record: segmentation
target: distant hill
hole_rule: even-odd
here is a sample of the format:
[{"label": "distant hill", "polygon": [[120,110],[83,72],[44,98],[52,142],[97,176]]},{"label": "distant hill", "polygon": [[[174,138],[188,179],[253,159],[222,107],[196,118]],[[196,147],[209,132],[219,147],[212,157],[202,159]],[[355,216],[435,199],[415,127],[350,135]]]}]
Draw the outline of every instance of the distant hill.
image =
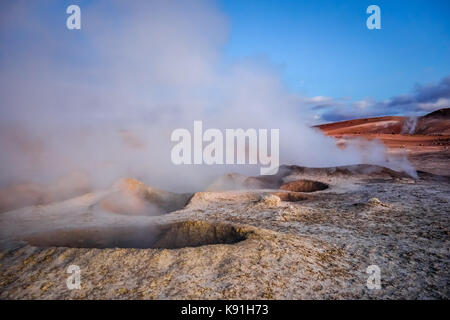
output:
[{"label": "distant hill", "polygon": [[450,135],[450,108],[446,108],[444,109],[440,109],[430,113],[420,118],[418,122],[414,134],[435,135]]},{"label": "distant hill", "polygon": [[444,108],[432,112],[422,117],[425,118],[441,118],[450,119],[450,108]]},{"label": "distant hill", "polygon": [[338,136],[336,135],[346,135],[371,134],[403,134],[426,135],[450,135],[450,108],[446,108],[435,111],[423,116],[419,117],[389,116],[349,120],[326,124],[315,126],[328,135]]}]

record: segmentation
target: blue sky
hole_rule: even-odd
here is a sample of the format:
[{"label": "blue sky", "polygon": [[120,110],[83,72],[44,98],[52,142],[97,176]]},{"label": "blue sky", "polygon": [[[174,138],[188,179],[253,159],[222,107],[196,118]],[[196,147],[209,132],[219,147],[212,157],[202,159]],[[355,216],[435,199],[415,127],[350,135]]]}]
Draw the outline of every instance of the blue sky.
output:
[{"label": "blue sky", "polygon": [[[60,92],[61,100],[65,98],[62,89],[55,90],[53,85],[77,84],[84,91],[90,85],[92,98],[83,101],[90,106],[93,100],[105,98],[101,94],[109,80],[128,76],[131,80],[144,77],[135,87],[128,80],[119,86],[134,104],[145,105],[153,98],[163,95],[170,97],[179,92],[179,81],[189,75],[182,91],[191,92],[191,84],[197,84],[200,92],[206,91],[206,99],[224,85],[213,81],[201,84],[211,70],[221,66],[233,66],[235,62],[250,61],[274,66],[290,93],[299,98],[299,113],[309,107],[308,117],[318,122],[334,121],[362,117],[389,115],[418,115],[450,106],[450,1],[391,0],[387,1],[338,0],[230,0],[132,1],[55,0],[37,1],[11,0],[0,4],[0,91],[0,102],[16,110],[19,100],[28,105],[31,94],[18,93],[11,89],[27,86],[42,98],[45,90]],[[82,12],[82,31],[68,31],[65,23],[67,18],[66,7],[78,3]],[[367,7],[376,3],[381,9],[381,30],[370,30],[366,27]],[[121,75],[114,78],[109,75],[110,66],[122,66]],[[257,89],[256,84],[243,81],[240,86]],[[45,85],[38,70],[49,80]],[[123,61],[136,63],[135,70]],[[235,93],[226,93],[227,98]],[[72,80],[75,73],[79,78]]]},{"label": "blue sky", "polygon": [[[316,1],[226,0],[222,0],[219,4],[231,21],[231,37],[226,49],[231,57],[265,56],[282,68],[284,77],[290,89],[311,96],[350,97],[354,99],[362,99],[370,97],[377,100],[383,100],[399,94],[410,92],[416,83],[423,84],[436,82],[450,74],[450,1],[404,1],[400,0],[380,1],[364,1],[360,0],[334,1],[326,0]],[[372,4],[377,4],[381,10],[382,30],[369,30],[366,26],[366,8]]]}]

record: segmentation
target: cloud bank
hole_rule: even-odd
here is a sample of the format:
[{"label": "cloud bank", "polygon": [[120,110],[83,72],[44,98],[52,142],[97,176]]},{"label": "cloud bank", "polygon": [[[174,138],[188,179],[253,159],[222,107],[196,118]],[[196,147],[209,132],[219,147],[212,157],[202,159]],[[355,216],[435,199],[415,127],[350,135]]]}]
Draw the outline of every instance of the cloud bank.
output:
[{"label": "cloud bank", "polygon": [[348,101],[330,98],[331,97],[321,97],[311,98],[306,102],[311,105],[311,109],[319,113],[322,121],[327,121],[331,122],[358,118],[391,115],[399,115],[418,116],[438,109],[450,107],[450,77],[445,77],[436,84],[420,85],[416,85],[412,92],[413,93],[396,96],[385,101],[379,101],[369,98],[357,101]]}]

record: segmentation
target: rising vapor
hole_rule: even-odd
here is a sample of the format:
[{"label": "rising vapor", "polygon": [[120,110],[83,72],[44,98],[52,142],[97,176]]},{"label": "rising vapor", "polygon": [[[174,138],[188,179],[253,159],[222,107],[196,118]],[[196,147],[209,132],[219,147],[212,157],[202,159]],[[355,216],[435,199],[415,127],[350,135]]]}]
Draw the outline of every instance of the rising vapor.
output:
[{"label": "rising vapor", "polygon": [[[177,128],[191,128],[194,120],[201,120],[208,128],[280,129],[280,163],[318,167],[365,163],[381,165],[413,172],[412,167],[403,158],[398,161],[387,156],[385,147],[377,142],[351,144],[345,149],[337,148],[335,140],[308,126],[313,116],[303,104],[304,98],[287,90],[276,66],[269,61],[250,58],[232,61],[223,53],[228,37],[228,20],[214,3],[203,1],[109,1],[80,2],[83,21],[81,30],[66,30],[65,25],[65,9],[56,1],[37,3],[26,1],[12,1],[2,3],[0,33],[0,104],[2,113],[0,131],[1,165],[0,186],[27,182],[47,184],[74,173],[87,177],[91,188],[106,187],[121,177],[133,177],[155,186],[173,191],[199,190],[219,175],[231,171],[256,175],[260,166],[175,166],[170,160],[170,133]],[[49,10],[62,11],[55,15],[44,14]]]}]

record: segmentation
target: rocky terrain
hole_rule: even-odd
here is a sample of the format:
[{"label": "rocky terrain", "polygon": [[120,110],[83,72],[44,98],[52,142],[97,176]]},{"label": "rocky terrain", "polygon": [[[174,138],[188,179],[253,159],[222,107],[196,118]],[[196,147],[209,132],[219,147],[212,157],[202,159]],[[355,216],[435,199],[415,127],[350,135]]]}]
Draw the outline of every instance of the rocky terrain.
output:
[{"label": "rocky terrain", "polygon": [[[450,185],[448,177],[422,173],[417,180],[389,169],[366,165],[345,167],[312,169],[294,166],[283,166],[278,175],[268,180],[264,177],[225,176],[214,183],[214,191],[199,192],[192,195],[176,195],[156,190],[132,179],[121,181],[110,189],[51,204],[27,207],[0,214],[1,251],[0,256],[0,299],[352,299],[449,299],[449,217]],[[68,265],[78,265],[81,271],[81,289],[69,290],[66,285]],[[381,268],[381,289],[368,289],[366,267],[376,264]],[[148,215],[136,210],[136,200],[167,209],[157,215]],[[134,201],[122,202],[112,210],[107,204],[119,193],[132,195]],[[173,202],[185,203],[181,208],[164,206]],[[230,190],[217,190],[221,184]]]},{"label": "rocky terrain", "polygon": [[445,108],[430,113],[421,117],[411,117],[391,116],[350,120],[320,125],[316,127],[326,134],[334,137],[338,139],[338,143],[345,146],[349,139],[366,139],[371,140],[376,139],[382,141],[389,149],[393,153],[406,153],[410,161],[416,169],[438,174],[450,175],[450,108]]},{"label": "rocky terrain", "polygon": [[[353,120],[319,126],[326,134],[336,137],[343,148],[350,138],[379,139],[388,146],[390,153],[406,153],[417,171],[417,177],[374,165],[359,165],[325,168],[310,168],[295,166],[282,166],[277,175],[252,177],[231,173],[220,177],[202,192],[179,194],[154,188],[134,179],[120,179],[108,189],[94,192],[84,176],[80,174],[69,176],[50,186],[23,184],[0,189],[0,299],[449,299],[450,227],[450,192],[449,109],[443,109],[420,118],[390,117]],[[365,271],[369,265],[379,266],[381,273],[381,289],[369,289],[366,284],[370,275]],[[81,288],[69,290],[66,284],[70,265],[79,266],[81,274]]]}]

